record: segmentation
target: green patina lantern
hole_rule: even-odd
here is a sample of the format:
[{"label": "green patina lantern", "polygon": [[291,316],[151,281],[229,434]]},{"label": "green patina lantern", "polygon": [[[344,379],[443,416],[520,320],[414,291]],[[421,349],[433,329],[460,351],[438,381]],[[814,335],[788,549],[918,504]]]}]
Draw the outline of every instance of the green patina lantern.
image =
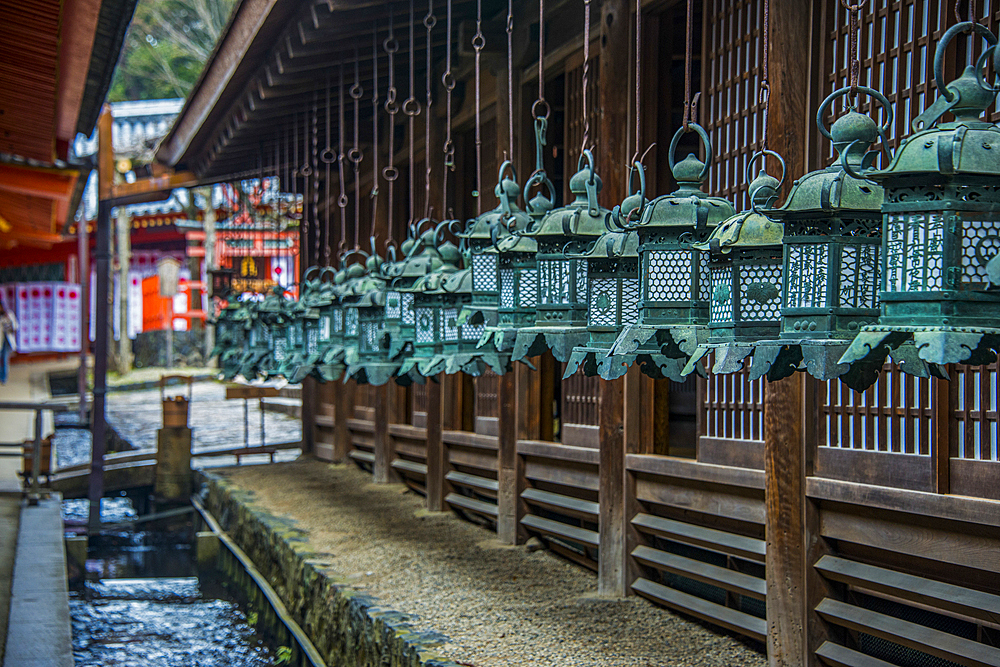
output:
[{"label": "green patina lantern", "polygon": [[470,267],[455,272],[448,276],[442,285],[442,290],[445,295],[440,311],[440,332],[442,340],[442,353],[446,361],[444,372],[448,374],[463,373],[475,377],[481,376],[488,366],[499,375],[508,370],[509,358],[499,354],[483,354],[477,345],[485,330],[485,324],[461,323],[459,317],[461,311],[471,303],[474,292],[472,267]]},{"label": "green patina lantern", "polygon": [[323,309],[329,306],[334,300],[333,287],[325,278],[333,272],[328,268],[312,267],[306,271],[304,282],[301,287],[299,299],[294,310],[295,343],[292,354],[285,366],[283,373],[289,382],[298,384],[308,375],[312,374],[322,381],[326,381],[328,369],[323,369],[320,364],[329,342],[329,315],[323,316]]},{"label": "green patina lantern", "polygon": [[248,380],[256,379],[258,372],[258,367],[260,362],[269,351],[267,327],[259,316],[260,303],[252,300],[241,302],[239,319],[242,320],[245,334],[244,339],[244,349],[239,362],[239,370],[237,374]]},{"label": "green patina lantern", "polygon": [[470,221],[465,232],[459,235],[464,240],[471,255],[472,293],[471,303],[463,309],[459,316],[459,323],[483,324],[490,328],[498,325],[498,311],[500,296],[499,254],[495,251],[497,242],[509,235],[511,229],[516,233],[523,232],[531,222],[529,216],[516,205],[520,190],[511,161],[505,161],[499,170],[498,181],[494,191],[499,203],[496,208]]},{"label": "green patina lantern", "polygon": [[246,319],[248,314],[246,309],[242,307],[236,297],[230,293],[226,298],[226,304],[213,323],[215,327],[215,345],[211,353],[210,358],[218,357],[223,379],[231,381],[240,371],[242,358],[245,352],[247,334]]},{"label": "green patina lantern", "polygon": [[676,146],[687,131],[682,127],[674,134],[668,154],[669,164],[678,188],[672,193],[653,199],[644,208],[636,224],[623,226],[636,230],[639,239],[640,294],[638,323],[625,326],[612,348],[612,355],[620,357],[627,366],[638,360],[644,373],[655,378],[684,379],[680,371],[697,346],[708,341],[708,316],[711,284],[708,267],[709,253],[696,249],[695,244],[704,242],[719,223],[733,216],[735,212],[729,200],[707,195],[701,190],[713,158],[711,142],[706,131],[697,123],[689,123],[689,129],[698,135],[704,147],[706,158],[704,162],[692,153],[679,163],[675,162]]},{"label": "green patina lantern", "polygon": [[[1000,172],[1000,128],[980,118],[995,99],[996,92],[977,76],[992,53],[994,72],[1000,63],[995,36],[981,24],[960,23],[948,30],[937,47],[934,68],[939,98],[911,124],[915,133],[904,141],[885,170],[864,169],[859,175],[884,187],[880,311],[879,323],[862,329],[840,361],[846,364],[863,364],[877,371],[889,355],[907,372],[923,376],[931,373],[946,377],[946,363],[984,364],[994,362],[1000,343],[1000,194],[996,185]],[[991,45],[976,65],[968,67],[958,79],[946,85],[943,79],[944,50],[955,34],[974,30]],[[954,114],[955,121],[940,122],[944,113]]]},{"label": "green patina lantern", "polygon": [[[341,378],[345,369],[343,362],[344,352],[344,314],[341,299],[344,292],[347,278],[345,269],[337,270],[326,268],[323,272],[323,288],[317,297],[319,348],[319,358],[314,366],[315,374],[323,381],[333,381]],[[333,280],[327,280],[331,275]]]},{"label": "green patina lantern", "polygon": [[699,345],[681,372],[685,375],[697,369],[698,363],[711,349],[717,351],[713,373],[732,373],[742,368],[742,361],[753,352],[755,342],[777,338],[780,332],[783,247],[783,225],[771,217],[774,203],[784,178],[784,162],[775,151],[765,150],[754,154],[747,166],[748,175],[756,161],[770,155],[778,159],[782,168],[781,182],[762,170],[749,186],[751,210],[734,215],[717,226],[706,242],[693,244],[696,249],[710,252],[709,269],[711,284],[709,316],[709,337],[706,343]]},{"label": "green patina lantern", "polygon": [[571,178],[569,188],[575,199],[569,205],[549,211],[527,234],[535,241],[537,248],[535,256],[537,270],[534,326],[518,329],[512,357],[515,361],[538,355],[550,348],[557,361],[566,362],[575,347],[585,345],[589,339],[587,327],[587,260],[581,256],[605,230],[605,219],[609,211],[599,206],[597,198],[602,186],[601,178],[595,172],[592,152],[588,149],[582,153],[576,174]]},{"label": "green patina lantern", "polygon": [[[348,369],[359,363],[362,333],[360,313],[362,299],[367,292],[378,287],[379,281],[370,277],[365,264],[357,262],[347,267],[347,277],[341,298],[341,302],[344,320],[343,345],[343,363]],[[367,260],[368,256],[360,250],[350,251],[362,255]],[[348,371],[345,375],[345,381],[351,376]]]},{"label": "green patina lantern", "polygon": [[[816,116],[820,132],[831,140],[839,158],[832,166],[806,174],[794,183],[783,206],[768,213],[770,217],[783,223],[783,273],[780,339],[757,342],[748,374],[753,381],[766,373],[769,379],[778,380],[802,368],[823,382],[838,377],[852,387],[862,388],[875,379],[838,361],[862,327],[877,321],[882,188],[853,175],[875,156],[868,149],[885,135],[892,122],[892,107],[883,95],[867,87],[845,88],[834,92],[821,104]],[[827,131],[822,121],[830,104],[840,97],[862,91],[882,106],[887,119],[881,129],[869,116],[858,113],[852,105]]]},{"label": "green patina lantern", "polygon": [[241,366],[240,374],[249,380],[260,376],[267,377],[278,373],[290,354],[288,329],[293,317],[294,303],[284,297],[284,288],[277,286],[260,302],[249,306],[252,325],[249,333],[248,352]]},{"label": "green patina lantern", "polygon": [[[431,272],[416,280],[407,291],[413,295],[415,325],[413,355],[404,362],[398,371],[401,376],[415,371],[425,377],[435,375],[446,370],[447,359],[444,353],[444,341],[447,335],[446,326],[457,329],[457,319],[461,304],[456,305],[448,292],[443,289],[446,280],[461,268],[462,258],[460,250],[449,241],[432,248],[439,258]],[[441,309],[453,307],[453,318],[444,319]],[[436,238],[443,226],[452,223],[442,222],[434,233]]]}]

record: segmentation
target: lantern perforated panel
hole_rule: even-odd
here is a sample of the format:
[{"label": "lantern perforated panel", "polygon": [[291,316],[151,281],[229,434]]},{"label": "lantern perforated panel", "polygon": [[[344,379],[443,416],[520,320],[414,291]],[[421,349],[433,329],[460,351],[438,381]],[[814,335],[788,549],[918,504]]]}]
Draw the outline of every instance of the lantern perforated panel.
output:
[{"label": "lantern perforated panel", "polygon": [[482,292],[487,291],[497,291],[497,255],[492,253],[473,254],[472,260],[473,290]]},{"label": "lantern perforated panel", "polygon": [[997,220],[965,219],[963,223],[962,254],[963,282],[977,284],[976,287],[982,288],[983,284],[988,283],[986,264],[994,257],[1000,254],[1000,224]]},{"label": "lantern perforated panel", "polygon": [[874,245],[865,245],[857,246],[849,245],[842,248],[840,291],[839,298],[839,306],[845,308],[861,308],[874,309],[878,307],[877,279],[879,247]]},{"label": "lantern perforated panel", "polygon": [[334,328],[334,332],[339,333],[343,333],[344,329],[344,320],[343,311],[339,309],[333,311],[332,316],[333,324]]},{"label": "lantern perforated panel", "polygon": [[698,288],[699,300],[708,301],[711,299],[712,291],[712,282],[710,276],[709,261],[710,263],[710,252],[698,251],[700,268],[699,275]]},{"label": "lantern perforated panel", "polygon": [[434,324],[433,309],[429,308],[416,308],[416,343],[434,343]]},{"label": "lantern perforated panel", "polygon": [[885,227],[886,269],[885,281],[886,291],[895,292],[939,290],[943,288],[944,242],[945,217],[940,214],[915,214],[905,215],[890,215]]},{"label": "lantern perforated panel", "polygon": [[829,265],[829,245],[825,243],[817,244],[787,244],[788,264],[788,277],[785,308],[820,308],[826,306],[827,297],[826,288]]},{"label": "lantern perforated panel", "polygon": [[587,261],[576,259],[570,260],[576,271],[576,291],[575,300],[579,302],[587,300],[587,288],[588,266]]},{"label": "lantern perforated panel", "polygon": [[621,281],[621,299],[622,301],[621,324],[634,324],[638,322],[639,314],[639,280],[636,278],[628,278]]},{"label": "lantern perforated panel", "polygon": [[457,318],[458,312],[456,308],[442,308],[440,311],[440,328],[442,340],[446,342],[457,342],[459,338],[459,332],[457,322]]},{"label": "lantern perforated panel", "polygon": [[567,304],[571,302],[570,293],[570,260],[544,260],[539,262],[538,274],[539,273],[541,305],[552,305]]},{"label": "lantern perforated panel", "polygon": [[500,307],[505,308],[513,308],[515,304],[514,295],[515,270],[511,269],[499,269],[501,283],[500,298]]},{"label": "lantern perforated panel", "polygon": [[590,283],[591,288],[588,315],[588,324],[596,326],[617,326],[618,289],[618,283],[617,279],[595,278]]},{"label": "lantern perforated panel", "polygon": [[319,334],[320,340],[325,341],[330,340],[331,330],[331,317],[328,315],[322,315],[319,320]]},{"label": "lantern perforated panel", "polygon": [[394,291],[390,291],[386,293],[385,312],[385,317],[388,319],[400,319],[402,312],[402,306],[401,293]]},{"label": "lantern perforated panel", "polygon": [[373,321],[366,321],[361,323],[361,331],[362,343],[365,350],[376,352],[380,349],[379,343],[380,323]]},{"label": "lantern perforated panel", "polygon": [[520,277],[518,294],[520,307],[527,308],[535,307],[537,305],[538,269],[522,269],[520,273]]},{"label": "lantern perforated panel", "polygon": [[711,269],[711,278],[712,292],[710,310],[710,321],[714,323],[732,322],[731,289],[732,282],[731,277],[731,267]]},{"label": "lantern perforated panel", "polygon": [[279,338],[275,340],[273,357],[275,361],[281,362],[285,360],[287,355],[287,340],[284,338]]},{"label": "lantern perforated panel", "polygon": [[465,324],[460,327],[462,340],[474,342],[479,340],[485,332],[485,324]]},{"label": "lantern perforated panel", "polygon": [[311,356],[317,354],[319,350],[319,331],[311,327],[307,332],[306,339],[306,353]]},{"label": "lantern perforated panel", "polygon": [[414,297],[412,293],[401,293],[402,322],[405,324],[412,325],[415,323],[414,307]]},{"label": "lantern perforated panel", "polygon": [[781,265],[743,265],[741,271],[740,317],[742,321],[772,321],[780,318]]},{"label": "lantern perforated panel", "polygon": [[345,321],[346,335],[350,336],[354,336],[358,334],[359,315],[357,308],[349,308],[346,310]]},{"label": "lantern perforated panel", "polygon": [[647,273],[644,286],[645,290],[644,300],[659,301],[685,301],[691,298],[691,251],[679,250],[669,251],[651,251],[646,254],[648,258]]}]

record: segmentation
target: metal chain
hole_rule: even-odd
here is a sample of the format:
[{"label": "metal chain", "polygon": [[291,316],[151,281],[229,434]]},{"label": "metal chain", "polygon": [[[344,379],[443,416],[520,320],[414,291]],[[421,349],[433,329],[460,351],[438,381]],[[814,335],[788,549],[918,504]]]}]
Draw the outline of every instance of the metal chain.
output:
[{"label": "metal chain", "polygon": [[[548,118],[550,111],[549,105],[545,98],[544,89],[544,0],[539,0],[538,49],[539,47],[538,64],[538,92],[536,101],[532,104],[531,111],[532,117],[536,120]],[[544,108],[544,114],[540,111]]]},{"label": "metal chain", "polygon": [[[344,145],[344,90],[343,61],[339,65],[338,88],[338,153],[337,157],[339,188],[339,194],[337,202],[339,212],[342,238],[346,240],[347,231],[347,212],[348,198],[346,192],[344,165],[345,154]],[[354,241],[357,245],[357,235]]]},{"label": "metal chain", "polygon": [[414,31],[414,0],[409,0],[409,39],[408,44],[409,52],[408,56],[409,64],[409,95],[402,108],[408,122],[408,173],[409,187],[408,191],[409,207],[408,213],[409,215],[408,224],[412,224],[416,215],[415,202],[415,120],[420,111],[420,105],[415,96],[415,54]]},{"label": "metal chain", "polygon": [[860,61],[859,52],[858,35],[860,27],[859,17],[861,9],[867,4],[868,0],[862,0],[853,4],[846,0],[841,0],[841,5],[848,10],[849,24],[848,59],[850,63],[849,82],[852,92],[855,93],[859,83],[861,62]]},{"label": "metal chain", "polygon": [[[389,27],[388,36],[383,43],[383,47],[388,56],[388,79],[387,96],[384,108],[388,116],[388,163],[382,173],[383,177],[388,183],[387,189],[388,193],[387,225],[388,235],[391,239],[392,234],[394,207],[394,183],[399,174],[398,169],[394,166],[395,140],[394,121],[399,109],[395,79],[394,56],[400,46],[394,36],[392,5],[390,3],[389,14]],[[372,234],[375,228],[373,223]]]},{"label": "metal chain", "polygon": [[[357,239],[357,231],[360,227],[360,207],[361,195],[360,190],[361,186],[360,169],[363,158],[363,153],[359,147],[359,122],[360,116],[359,109],[360,101],[364,93],[363,89],[360,84],[359,69],[359,55],[357,46],[355,46],[354,69],[354,82],[349,91],[353,104],[353,146],[348,152],[348,158],[352,164],[354,183],[354,221]],[[343,126],[343,110],[341,112],[341,126]],[[343,101],[339,106],[343,109]],[[346,219],[344,225],[346,226]]]},{"label": "metal chain", "polygon": [[[330,145],[331,135],[331,119],[330,96],[331,90],[329,72],[326,76],[326,97],[325,130],[326,145],[319,157],[324,166],[324,186],[325,190],[324,194],[325,208],[324,233],[326,237],[326,244],[324,250],[324,266],[330,266],[331,245],[330,240],[330,211],[331,207],[330,190],[330,166],[336,158]],[[341,229],[341,242],[344,237],[343,223]]]},{"label": "metal chain", "polygon": [[590,69],[590,43],[591,21],[591,8],[592,0],[584,0],[584,36],[583,51],[582,84],[581,88],[582,96],[583,122],[583,134],[580,151],[581,155],[588,149],[590,130],[590,111],[588,101],[589,73]]},{"label": "metal chain", "polygon": [[978,22],[978,16],[976,0],[967,0],[967,19],[963,19],[961,15],[961,10],[962,0],[956,0],[954,12],[957,22],[961,23],[967,21],[974,24]]},{"label": "metal chain", "polygon": [[455,85],[455,81],[452,69],[452,25],[453,21],[452,8],[452,0],[447,0],[446,5],[446,70],[442,78],[446,93],[446,133],[443,151],[444,155],[444,165],[445,169],[442,181],[442,204],[443,212],[447,210],[447,217],[452,217],[453,212],[448,200],[448,192],[449,172],[453,172],[455,168],[454,155],[454,144],[452,138],[452,114],[453,92]]},{"label": "metal chain", "polygon": [[[477,0],[476,8],[477,12],[476,19],[476,32],[472,40],[472,44],[475,54],[474,74],[475,78],[475,137],[476,159],[476,188],[473,193],[476,203],[476,212],[478,217],[482,212],[482,153],[481,120],[481,53],[486,44],[482,29],[482,5],[481,0]],[[589,4],[590,0],[585,0]]]},{"label": "metal chain", "polygon": [[696,122],[698,101],[700,97],[700,91],[694,95],[693,100],[691,94],[692,55],[693,47],[693,0],[687,0],[686,29],[685,70],[685,95],[683,121],[683,129],[688,132],[690,122]]},{"label": "metal chain", "polygon": [[291,176],[292,206],[292,213],[295,214],[298,204],[297,180],[298,176],[298,112],[295,112],[293,119],[292,154]]},{"label": "metal chain", "polygon": [[508,160],[514,162],[514,123],[513,100],[513,52],[512,45],[513,23],[513,0],[508,0],[508,8],[506,25],[507,47],[508,119],[508,129],[509,151]]},{"label": "metal chain", "polygon": [[423,19],[426,30],[426,62],[425,79],[426,87],[425,110],[425,133],[424,137],[425,149],[424,217],[431,218],[432,211],[430,195],[430,183],[432,172],[432,162],[430,158],[430,143],[432,94],[431,78],[432,74],[432,31],[437,22],[433,12],[433,0],[428,0],[428,12]]},{"label": "metal chain", "polygon": [[[378,181],[380,173],[379,164],[379,117],[378,112],[379,102],[378,89],[379,81],[377,35],[377,21],[373,26],[372,49],[373,73],[372,114],[373,132],[373,156],[372,189],[370,194],[371,216],[372,229],[374,229],[377,215],[377,205],[379,192]],[[359,222],[356,221],[355,230],[355,247],[358,247],[360,228]]]},{"label": "metal chain", "polygon": [[636,58],[635,77],[635,152],[629,166],[629,173],[631,173],[632,166],[639,160],[640,144],[642,135],[641,128],[641,99],[642,77],[642,23],[641,19],[642,15],[642,0],[636,0],[636,17],[635,21],[636,27],[635,58]]},{"label": "metal chain", "polygon": [[762,127],[761,150],[766,150],[768,145],[768,112],[770,95],[769,78],[769,0],[763,0],[762,52],[762,70],[758,102],[761,106],[762,120]]},{"label": "metal chain", "polygon": [[[319,263],[320,259],[321,242],[324,240],[319,227],[318,215],[319,193],[319,177],[318,160],[319,156],[318,143],[318,95],[314,91],[313,98],[311,133],[311,170],[312,174],[311,193],[311,216],[314,222],[314,256],[311,263]],[[329,225],[325,224],[325,244],[329,245]]]}]

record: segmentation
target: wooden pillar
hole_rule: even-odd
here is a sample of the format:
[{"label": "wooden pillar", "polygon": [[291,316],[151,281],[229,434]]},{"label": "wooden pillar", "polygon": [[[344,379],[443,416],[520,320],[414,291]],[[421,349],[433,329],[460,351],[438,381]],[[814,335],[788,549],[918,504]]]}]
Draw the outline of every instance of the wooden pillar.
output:
[{"label": "wooden pillar", "polygon": [[519,544],[518,536],[520,515],[518,511],[520,488],[516,447],[519,418],[511,419],[509,415],[515,415],[517,407],[517,381],[521,365],[517,365],[513,370],[500,376],[498,380],[498,399],[500,417],[498,425],[498,516],[497,531],[499,540],[505,544]]},{"label": "wooden pillar", "polygon": [[316,440],[316,421],[318,398],[318,383],[314,377],[306,377],[301,384],[301,418],[302,450],[304,454],[314,453]]},{"label": "wooden pillar", "polygon": [[[598,93],[598,107],[600,122],[600,142],[597,148],[597,168],[602,176],[604,185],[601,199],[609,208],[623,200],[627,194],[627,169],[630,156],[629,124],[633,122],[633,114],[625,110],[631,108],[631,92],[628,99],[623,99],[623,91],[633,91],[629,85],[600,85]],[[632,74],[632,43],[635,37],[630,25],[631,3],[626,0],[604,0],[600,5],[601,45],[599,64],[601,82],[630,82]]]},{"label": "wooden pillar", "polygon": [[393,403],[390,399],[390,388],[387,384],[374,388],[375,401],[374,410],[374,448],[373,481],[377,483],[398,483],[399,479],[391,464],[395,457],[395,450],[388,431],[388,424],[392,421]]},{"label": "wooden pillar", "polygon": [[[776,667],[813,663],[810,638],[817,628],[809,609],[810,553],[817,540],[815,507],[809,507],[805,492],[806,465],[805,402],[805,381],[802,372],[780,381],[767,383],[765,387],[765,459],[767,620],[768,628],[767,648],[769,664]],[[815,114],[808,108],[809,46],[813,16],[796,0],[770,0],[769,52],[771,97],[768,134],[770,145],[781,153],[787,165],[786,185],[806,172],[807,125]]]},{"label": "wooden pillar", "polygon": [[599,464],[600,473],[599,490],[599,528],[600,544],[598,560],[598,594],[608,596],[623,596],[625,592],[625,514],[624,510],[625,400],[626,379],[622,377],[612,381],[600,382],[600,408],[599,413],[600,435]]},{"label": "wooden pillar", "polygon": [[445,506],[447,463],[446,451],[442,439],[442,388],[443,374],[439,374],[434,378],[428,378],[426,389],[426,438],[427,474],[425,483],[427,502],[427,508],[432,511],[445,511]]},{"label": "wooden pillar", "polygon": [[[653,381],[643,375],[638,365],[632,365],[624,379],[624,455],[643,453],[648,453],[649,449],[645,444],[653,432],[653,423],[650,417],[653,400]],[[623,509],[621,519],[623,535],[623,595],[631,595],[631,584],[641,576],[640,568],[630,555],[640,543],[640,535],[631,522],[632,518],[642,510],[636,496],[635,478],[623,464],[622,479]]]},{"label": "wooden pillar", "polygon": [[333,448],[332,460],[338,463],[346,461],[351,448],[350,441],[350,434],[347,424],[347,419],[353,415],[353,396],[348,384],[337,381],[334,387],[334,397],[333,401],[334,411]]}]

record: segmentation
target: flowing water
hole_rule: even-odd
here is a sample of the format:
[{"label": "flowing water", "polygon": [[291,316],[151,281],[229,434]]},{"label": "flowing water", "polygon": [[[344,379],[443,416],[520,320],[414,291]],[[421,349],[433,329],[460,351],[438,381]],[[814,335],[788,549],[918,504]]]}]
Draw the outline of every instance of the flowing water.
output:
[{"label": "flowing water", "polygon": [[[199,578],[192,551],[190,523],[182,522],[161,530],[119,531],[91,537],[85,571],[70,571],[70,608],[73,630],[73,647],[76,667],[262,667],[281,664],[281,648],[270,645],[255,628],[257,614],[231,596],[226,582],[203,572]],[[104,522],[116,522],[135,517],[127,498],[105,499],[101,509]],[[86,514],[86,501],[65,501],[64,516],[69,523]]]}]

